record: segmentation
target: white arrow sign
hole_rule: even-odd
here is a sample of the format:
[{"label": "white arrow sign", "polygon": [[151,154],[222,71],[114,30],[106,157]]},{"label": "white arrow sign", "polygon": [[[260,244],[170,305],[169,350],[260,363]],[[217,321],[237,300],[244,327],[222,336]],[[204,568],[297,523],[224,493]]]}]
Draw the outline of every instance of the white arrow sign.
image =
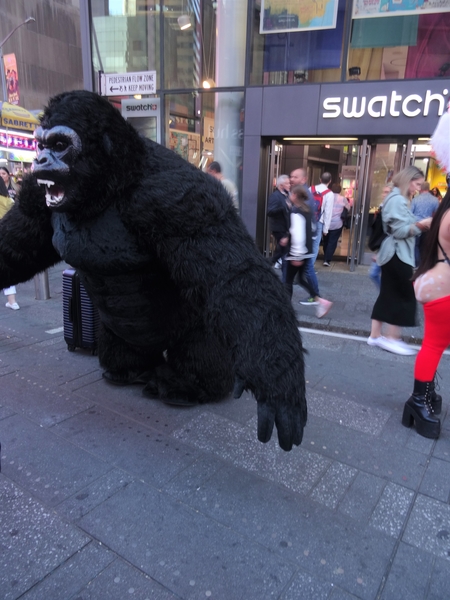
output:
[{"label": "white arrow sign", "polygon": [[101,74],[101,93],[105,96],[117,96],[143,94],[156,94],[156,71],[147,71],[145,72],[107,74]]}]

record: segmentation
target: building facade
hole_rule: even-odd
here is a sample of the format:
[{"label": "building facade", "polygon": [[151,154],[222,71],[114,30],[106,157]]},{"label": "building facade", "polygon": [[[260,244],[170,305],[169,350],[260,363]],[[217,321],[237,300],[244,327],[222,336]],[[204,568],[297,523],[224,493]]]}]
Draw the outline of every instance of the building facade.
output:
[{"label": "building facade", "polygon": [[[19,171],[31,163],[34,155],[34,142],[32,133],[37,124],[36,114],[44,107],[50,97],[63,91],[83,88],[83,75],[80,24],[80,0],[1,0],[0,5],[0,40],[2,54],[5,59],[5,85],[2,89],[2,120],[0,131],[0,164],[6,164],[11,171]],[[35,20],[24,25],[24,22],[29,16]]]},{"label": "building facade", "polygon": [[[324,0],[320,2],[289,0],[86,0],[81,2],[84,78],[85,88],[105,93],[142,132],[176,151],[201,169],[214,159],[220,163],[225,176],[239,187],[241,216],[262,252],[270,253],[270,237],[267,228],[266,205],[276,177],[299,167],[306,168],[310,183],[316,183],[322,171],[329,171],[353,202],[353,219],[340,248],[341,255],[347,257],[351,268],[365,260],[367,232],[373,210],[379,204],[382,187],[396,171],[413,162],[423,169],[432,186],[446,192],[445,176],[433,158],[428,141],[441,114],[446,110],[450,86],[450,0]],[[133,74],[154,74],[154,93],[147,94],[133,85]],[[105,76],[110,85],[104,89]]]}]

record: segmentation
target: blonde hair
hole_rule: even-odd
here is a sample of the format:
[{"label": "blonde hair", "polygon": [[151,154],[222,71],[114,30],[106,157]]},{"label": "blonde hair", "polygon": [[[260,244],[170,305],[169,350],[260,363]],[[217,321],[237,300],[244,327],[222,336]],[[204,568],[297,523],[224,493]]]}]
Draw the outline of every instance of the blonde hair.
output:
[{"label": "blonde hair", "polygon": [[394,185],[399,188],[401,193],[404,197],[408,199],[410,198],[409,187],[412,181],[419,179],[424,178],[424,174],[421,170],[414,166],[409,166],[399,172],[393,177],[392,181]]}]

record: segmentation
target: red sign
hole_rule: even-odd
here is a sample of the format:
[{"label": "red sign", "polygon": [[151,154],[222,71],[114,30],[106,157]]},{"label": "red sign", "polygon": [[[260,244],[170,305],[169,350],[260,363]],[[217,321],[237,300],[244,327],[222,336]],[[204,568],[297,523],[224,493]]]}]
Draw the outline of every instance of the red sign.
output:
[{"label": "red sign", "polygon": [[8,99],[8,103],[18,105],[20,96],[19,93],[19,86],[18,73],[15,54],[4,55],[4,64],[6,79],[7,91]]}]

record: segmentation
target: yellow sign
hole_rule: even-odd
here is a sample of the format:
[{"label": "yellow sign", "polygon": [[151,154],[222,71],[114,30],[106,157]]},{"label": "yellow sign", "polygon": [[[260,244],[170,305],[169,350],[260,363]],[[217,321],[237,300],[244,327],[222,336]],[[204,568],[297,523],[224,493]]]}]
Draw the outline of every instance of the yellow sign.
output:
[{"label": "yellow sign", "polygon": [[10,128],[32,131],[39,125],[39,120],[31,113],[22,107],[3,102],[1,113],[1,118],[2,126]]}]

